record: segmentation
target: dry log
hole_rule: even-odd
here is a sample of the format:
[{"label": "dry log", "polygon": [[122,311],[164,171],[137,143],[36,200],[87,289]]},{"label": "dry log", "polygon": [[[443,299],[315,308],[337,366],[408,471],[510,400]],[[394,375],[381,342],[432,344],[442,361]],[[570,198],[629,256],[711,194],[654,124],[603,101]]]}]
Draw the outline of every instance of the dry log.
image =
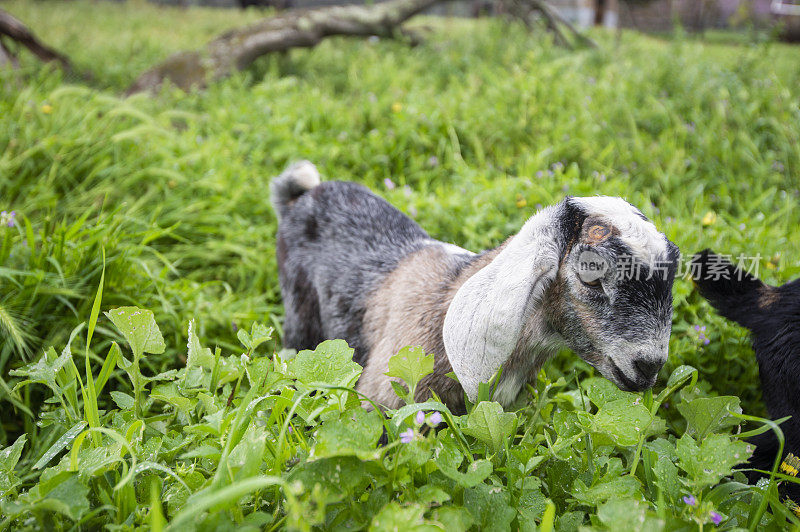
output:
[{"label": "dry log", "polygon": [[[391,0],[370,5],[333,6],[307,10],[291,10],[247,27],[229,31],[209,43],[200,51],[180,52],[142,74],[129,89],[128,93],[158,90],[166,80],[180,88],[203,87],[211,80],[223,78],[245,68],[262,55],[302,47],[313,47],[325,38],[332,36],[376,36],[391,37],[404,34],[400,27],[408,19],[432,6],[449,0]],[[571,47],[571,41],[566,38],[562,27],[572,34],[580,44],[595,47],[595,43],[580,33],[541,0],[498,0],[508,4],[508,13],[532,27],[536,14],[543,18],[547,26],[554,34],[558,44]],[[412,42],[419,40],[412,36]]]},{"label": "dry log", "polygon": [[294,10],[269,18],[250,26],[229,31],[207,44],[203,50],[175,54],[159,65],[143,73],[129,89],[129,93],[157,90],[166,80],[185,90],[194,86],[202,87],[210,80],[222,78],[247,67],[259,57],[268,53],[278,52],[301,47],[313,47],[327,37],[338,35],[393,37],[397,27],[414,15],[443,0],[391,0],[387,2],[370,5],[335,6],[306,10]]},{"label": "dry log", "polygon": [[3,36],[25,47],[38,58],[42,61],[47,62],[54,61],[61,65],[66,71],[72,71],[72,65],[70,61],[66,56],[42,43],[30,29],[25,26],[22,22],[4,10],[0,9],[0,65],[4,62],[16,65],[18,60],[15,55],[2,40]]}]

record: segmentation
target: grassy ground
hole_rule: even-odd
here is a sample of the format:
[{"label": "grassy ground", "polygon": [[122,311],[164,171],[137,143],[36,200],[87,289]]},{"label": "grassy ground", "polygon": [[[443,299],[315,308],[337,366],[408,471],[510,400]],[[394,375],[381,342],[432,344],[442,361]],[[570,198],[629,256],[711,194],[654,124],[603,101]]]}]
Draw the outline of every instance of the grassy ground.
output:
[{"label": "grassy ground", "polygon": [[[11,444],[24,431],[35,449],[43,449],[56,429],[36,426],[33,414],[48,395],[30,386],[8,393],[18,380],[8,372],[40,358],[45,347],[62,348],[74,326],[89,318],[106,251],[103,310],[130,303],[153,310],[166,340],[166,352],[142,359],[149,374],[180,366],[185,359],[186,330],[192,317],[203,343],[237,351],[236,329],[257,320],[280,329],[281,310],[274,256],[275,218],[268,205],[267,182],[291,160],[311,158],[327,177],[362,182],[417,219],[433,236],[476,250],[497,245],[538,208],[568,195],[619,194],[641,208],[688,255],[706,247],[733,254],[760,255],[759,272],[768,282],[779,283],[800,275],[800,147],[800,48],[770,43],[731,45],[649,38],[633,33],[597,34],[601,49],[570,52],[553,47],[548,40],[499,21],[427,21],[434,29],[425,44],[411,49],[399,42],[332,39],[316,48],[263,59],[253,69],[192,95],[166,89],[156,96],[119,97],[138,73],[176,50],[196,48],[222,30],[259,18],[256,11],[160,8],[143,2],[28,2],[17,0],[2,4],[94,76],[89,83],[68,79],[24,56],[21,74],[0,71],[0,210],[17,211],[16,226],[0,230],[0,364],[4,393],[17,409],[3,411],[0,438]],[[663,380],[684,363],[699,369],[702,393],[739,396],[747,413],[763,414],[753,356],[743,331],[721,320],[682,279],[675,286],[675,315],[670,357]],[[110,341],[120,335],[102,315],[90,354],[99,367]],[[577,367],[585,378],[591,370],[563,353],[546,371],[552,379]],[[130,389],[123,372],[114,372],[109,385],[118,390]],[[684,431],[686,422],[669,413],[672,430]],[[704,325],[711,343],[704,345],[693,326]],[[266,344],[268,352],[279,347],[279,338]],[[82,349],[80,334],[72,349]]]}]

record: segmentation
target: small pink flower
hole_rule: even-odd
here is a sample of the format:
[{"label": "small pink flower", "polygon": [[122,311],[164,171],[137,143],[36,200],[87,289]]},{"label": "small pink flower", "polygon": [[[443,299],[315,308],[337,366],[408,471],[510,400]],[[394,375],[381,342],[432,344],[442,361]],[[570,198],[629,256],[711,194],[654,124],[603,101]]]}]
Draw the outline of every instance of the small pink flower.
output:
[{"label": "small pink flower", "polygon": [[413,429],[410,428],[400,433],[400,441],[405,444],[409,443],[414,439],[415,433]]},{"label": "small pink flower", "polygon": [[442,421],[442,417],[440,413],[438,412],[433,412],[430,417],[429,416],[428,422],[431,427],[435,427],[439,425]]},{"label": "small pink flower", "polygon": [[415,423],[418,425],[422,425],[425,421],[425,415],[424,411],[418,411],[415,416]]},{"label": "small pink flower", "polygon": [[388,190],[392,190],[396,188],[395,184],[389,177],[385,178],[383,182],[385,186]]}]

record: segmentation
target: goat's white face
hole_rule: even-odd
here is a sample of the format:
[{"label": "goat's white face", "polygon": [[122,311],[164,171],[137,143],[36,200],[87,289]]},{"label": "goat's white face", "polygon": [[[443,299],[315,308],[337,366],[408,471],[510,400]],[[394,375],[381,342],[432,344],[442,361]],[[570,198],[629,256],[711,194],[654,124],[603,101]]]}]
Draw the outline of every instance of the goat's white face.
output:
[{"label": "goat's white face", "polygon": [[[672,311],[672,287],[679,257],[678,249],[637,210],[622,200],[609,198],[573,198],[590,214],[583,223],[577,241],[569,244],[552,287],[546,312],[551,325],[564,339],[568,346],[620,388],[627,391],[641,391],[653,386],[659,371],[667,359]],[[612,209],[596,208],[606,206],[613,201]]]},{"label": "goat's white face", "polygon": [[469,278],[456,293],[444,318],[443,338],[448,358],[467,395],[475,401],[479,383],[487,381],[517,350],[530,350],[530,356],[538,357],[549,337],[560,336],[566,345],[624,390],[642,390],[653,386],[658,372],[666,360],[672,310],[671,290],[679,256],[678,249],[635,208],[620,198],[592,197],[588,198],[567,198],[558,205],[544,209],[531,218],[490,263]]}]

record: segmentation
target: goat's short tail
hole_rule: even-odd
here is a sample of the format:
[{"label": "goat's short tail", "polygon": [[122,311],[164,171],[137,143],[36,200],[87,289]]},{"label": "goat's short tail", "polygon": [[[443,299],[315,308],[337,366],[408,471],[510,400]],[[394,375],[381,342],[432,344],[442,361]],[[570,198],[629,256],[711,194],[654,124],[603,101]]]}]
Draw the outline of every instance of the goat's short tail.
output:
[{"label": "goat's short tail", "polygon": [[762,299],[774,288],[765,284],[749,273],[735,266],[725,257],[707,249],[692,257],[691,267],[692,279],[700,294],[709,301],[714,308],[723,316],[736,322],[745,327],[752,328],[754,321],[762,314],[764,305],[760,304]]},{"label": "goat's short tail", "polygon": [[306,160],[303,160],[292,164],[282,173],[271,181],[270,186],[271,201],[279,217],[282,217],[292,202],[308,191],[320,184],[321,180],[320,175],[314,164]]}]

